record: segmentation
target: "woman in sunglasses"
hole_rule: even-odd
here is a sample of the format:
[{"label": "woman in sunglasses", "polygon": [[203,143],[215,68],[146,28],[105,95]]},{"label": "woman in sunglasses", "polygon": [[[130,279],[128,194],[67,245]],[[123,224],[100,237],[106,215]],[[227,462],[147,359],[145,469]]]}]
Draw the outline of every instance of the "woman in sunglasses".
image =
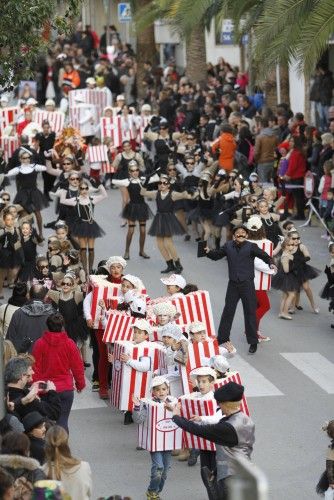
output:
[{"label": "woman in sunglasses", "polygon": [[37,178],[38,172],[42,172],[46,171],[46,166],[31,163],[31,152],[24,148],[22,148],[19,154],[20,166],[10,170],[5,176],[10,177],[16,177],[17,181],[17,192],[14,199],[14,203],[21,205],[26,213],[29,214],[34,213],[37,222],[38,232],[38,237],[40,242],[44,241],[43,232],[43,224],[41,212],[42,209],[48,206],[48,202],[42,192],[37,187]]},{"label": "woman in sunglasses", "polygon": [[148,234],[155,236],[158,248],[160,252],[167,264],[167,268],[160,272],[165,273],[174,272],[181,273],[183,269],[173,241],[173,235],[181,235],[185,233],[184,229],[174,214],[175,209],[174,202],[181,199],[192,199],[197,195],[190,195],[185,191],[181,193],[171,190],[170,180],[166,175],[162,175],[158,183],[158,191],[148,191],[142,187],[141,191],[141,195],[151,199],[155,199],[157,204],[157,212],[150,228]]},{"label": "woman in sunglasses", "polygon": [[103,236],[105,233],[102,228],[98,225],[94,219],[94,209],[95,205],[107,197],[107,193],[103,185],[99,183],[98,194],[90,195],[89,192],[90,186],[87,181],[81,181],[79,185],[79,195],[75,198],[67,198],[63,191],[59,202],[66,206],[75,207],[75,216],[71,223],[71,234],[78,240],[80,247],[80,257],[86,274],[90,274],[93,267],[94,259],[94,253],[95,239]]},{"label": "woman in sunglasses", "polygon": [[[170,159],[167,165],[167,170],[166,172],[169,178],[172,190],[178,192],[182,192],[185,190],[184,183],[180,174],[179,173],[174,160]],[[175,215],[182,226],[185,232],[185,241],[190,241],[190,234],[188,234],[188,229],[185,212],[185,199],[175,201],[174,209]]]},{"label": "woman in sunglasses", "polygon": [[[129,163],[134,160],[136,161],[141,171],[144,171],[145,168],[143,159],[141,155],[132,150],[130,141],[124,141],[122,144],[122,152],[117,155],[112,165],[115,169],[115,173],[113,176],[113,180],[123,180],[128,178]],[[122,200],[122,209],[124,210],[125,206],[130,202],[129,193],[126,187],[121,185],[120,189]],[[121,227],[125,227],[126,223],[125,219]]]},{"label": "woman in sunglasses", "polygon": [[76,284],[75,277],[72,273],[68,272],[64,276],[60,284],[60,291],[53,290],[49,290],[48,296],[51,300],[53,305],[63,316],[65,324],[65,329],[68,335],[78,345],[82,355],[85,368],[91,365],[86,362],[84,346],[89,334],[89,331],[85,320],[83,316],[83,292],[76,290]]},{"label": "woman in sunglasses", "polygon": [[128,230],[126,238],[126,245],[124,259],[129,260],[130,257],[129,252],[136,224],[138,221],[140,234],[139,243],[139,255],[146,259],[151,258],[145,253],[144,248],[146,236],[146,222],[152,215],[152,213],[144,198],[140,193],[141,189],[140,178],[140,171],[139,166],[136,160],[131,160],[128,165],[128,179],[113,179],[112,182],[113,185],[125,188],[127,191],[128,202],[125,206],[122,212],[122,218],[126,220],[128,225]]},{"label": "woman in sunglasses", "polygon": [[39,256],[36,260],[36,266],[33,273],[32,285],[40,284],[44,286],[45,288],[50,289],[54,286],[53,277],[49,267],[49,263],[47,257],[43,256]]},{"label": "woman in sunglasses", "polygon": [[[294,272],[298,280],[300,288],[304,290],[310,303],[312,311],[316,314],[319,314],[319,308],[315,304],[312,290],[309,281],[320,275],[320,271],[306,263],[311,260],[310,254],[306,246],[301,241],[300,234],[295,230],[291,230],[288,235],[294,245],[292,252],[294,260]],[[301,310],[302,308],[299,304],[299,298],[300,294],[296,294],[295,307],[291,306],[290,313],[294,313],[296,309]]]}]

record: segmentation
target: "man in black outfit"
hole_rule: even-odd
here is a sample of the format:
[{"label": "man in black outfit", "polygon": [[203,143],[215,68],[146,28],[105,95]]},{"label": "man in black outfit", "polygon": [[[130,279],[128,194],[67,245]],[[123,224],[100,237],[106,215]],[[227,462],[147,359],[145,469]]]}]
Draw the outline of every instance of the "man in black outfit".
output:
[{"label": "man in black outfit", "polygon": [[228,497],[227,488],[230,477],[236,474],[234,460],[239,456],[250,459],[252,453],[255,440],[255,427],[253,421],[245,414],[239,410],[244,391],[244,387],[234,382],[229,382],[215,391],[214,396],[221,411],[224,416],[216,424],[199,424],[180,416],[180,406],[168,407],[173,413],[173,420],[176,425],[186,431],[215,443],[216,445],[216,470],[210,470],[206,467],[201,467],[201,473],[202,479],[207,489],[210,500],[227,500]]},{"label": "man in black outfit", "polygon": [[218,341],[220,345],[230,341],[230,333],[237,305],[241,298],[244,313],[245,329],[248,344],[250,344],[249,353],[252,354],[256,353],[258,341],[256,323],[256,296],[254,284],[254,260],[256,256],[272,267],[271,268],[276,269],[270,256],[259,248],[256,244],[246,241],[248,234],[247,229],[243,226],[236,226],[233,230],[233,240],[225,243],[224,246],[217,250],[212,250],[206,249],[206,253],[207,257],[213,260],[218,260],[226,256],[228,262],[229,280],[225,300],[225,306],[221,318],[218,330]]}]

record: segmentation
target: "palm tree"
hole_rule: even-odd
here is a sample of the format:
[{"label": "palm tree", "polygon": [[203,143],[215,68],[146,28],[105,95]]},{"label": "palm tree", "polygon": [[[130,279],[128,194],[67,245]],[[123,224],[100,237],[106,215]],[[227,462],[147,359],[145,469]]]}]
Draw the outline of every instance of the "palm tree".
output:
[{"label": "palm tree", "polygon": [[283,63],[289,63],[297,61],[299,70],[310,76],[315,66],[327,48],[329,40],[334,31],[334,0],[275,0],[274,2],[267,0],[255,27],[255,36],[257,41],[255,51],[256,57],[266,61],[261,73],[271,68],[278,62]]}]

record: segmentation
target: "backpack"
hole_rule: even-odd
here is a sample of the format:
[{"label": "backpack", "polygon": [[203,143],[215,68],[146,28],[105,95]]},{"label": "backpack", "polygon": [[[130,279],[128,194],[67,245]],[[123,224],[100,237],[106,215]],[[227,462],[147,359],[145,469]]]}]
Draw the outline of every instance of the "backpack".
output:
[{"label": "backpack", "polygon": [[250,166],[253,165],[254,161],[254,157],[255,149],[254,145],[248,140],[246,138],[246,141],[249,145],[248,161],[248,165]]}]

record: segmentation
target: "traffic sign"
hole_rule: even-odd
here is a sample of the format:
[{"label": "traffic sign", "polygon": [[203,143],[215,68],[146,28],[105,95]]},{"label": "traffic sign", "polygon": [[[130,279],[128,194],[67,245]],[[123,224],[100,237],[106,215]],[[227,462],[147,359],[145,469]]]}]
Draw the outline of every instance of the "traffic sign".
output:
[{"label": "traffic sign", "polygon": [[131,8],[130,3],[119,3],[118,6],[118,18],[119,22],[130,22],[132,19]]}]

